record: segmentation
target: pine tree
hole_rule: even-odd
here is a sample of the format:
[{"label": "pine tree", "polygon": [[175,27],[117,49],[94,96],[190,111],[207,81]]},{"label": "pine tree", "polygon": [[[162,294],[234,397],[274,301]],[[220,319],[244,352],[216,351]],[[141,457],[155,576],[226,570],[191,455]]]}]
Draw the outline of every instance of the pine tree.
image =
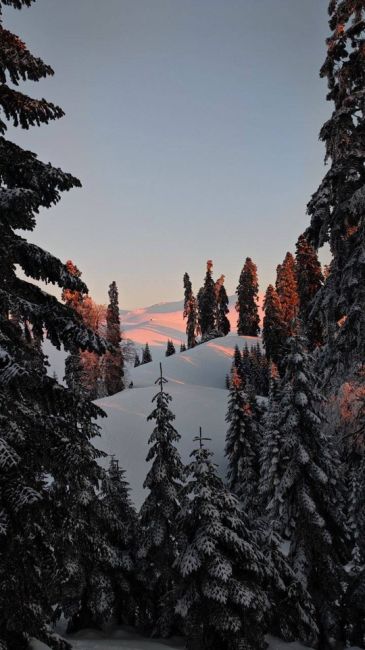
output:
[{"label": "pine tree", "polygon": [[186,272],[183,279],[185,292],[184,297],[184,305],[183,318],[187,320],[186,328],[187,340],[187,344],[189,349],[193,347],[197,344],[196,338],[198,325],[197,302],[192,290],[192,286],[189,275]]},{"label": "pine tree", "polygon": [[257,515],[258,509],[259,467],[260,434],[254,406],[251,399],[243,391],[242,381],[236,369],[234,369],[231,382],[226,419],[229,426],[226,436],[225,454],[228,460],[227,480],[229,489],[237,496],[241,503],[244,511],[251,520]]},{"label": "pine tree", "polygon": [[281,304],[277,292],[273,286],[269,285],[266,292],[264,302],[264,311],[265,313],[263,321],[263,341],[265,348],[266,355],[268,360],[278,364],[282,357],[286,338],[287,331],[283,316]]},{"label": "pine tree", "polygon": [[363,167],[365,156],[363,142],[364,116],[362,108],[365,63],[363,53],[365,6],[363,0],[344,0],[340,2],[331,0],[329,7],[331,36],[327,40],[327,55],[320,72],[322,77],[326,77],[329,90],[327,99],[335,104],[331,118],[323,126],[319,136],[326,146],[326,159],[330,161],[330,168],[308,205],[311,224],[306,234],[316,250],[328,241],[332,252],[331,273],[316,297],[314,313],[320,317],[324,330],[324,337],[327,344],[321,354],[322,366],[326,371],[326,378],[332,378],[337,384],[353,365],[363,360],[365,355],[365,277],[364,254],[365,229],[364,214]]},{"label": "pine tree", "polygon": [[289,556],[292,565],[302,584],[311,595],[316,611],[316,620],[319,630],[319,648],[330,648],[330,637],[338,637],[339,616],[338,605],[342,596],[343,568],[347,558],[342,507],[342,488],[340,480],[339,461],[335,446],[331,438],[324,432],[321,405],[322,398],[315,389],[316,384],[304,340],[297,336],[290,341],[290,349],[284,360],[285,373],[276,393],[271,425],[264,443],[267,458],[262,461],[263,480],[267,484],[264,488],[270,519],[276,522],[279,530],[290,540]]},{"label": "pine tree", "polygon": [[[13,125],[26,129],[34,125],[47,124],[63,115],[62,109],[44,100],[34,100],[13,87],[26,80],[36,81],[53,74],[52,68],[33,56],[22,41],[15,35],[3,28],[0,15],[1,43],[0,81],[2,90],[0,100],[4,118],[0,122],[1,173],[0,268],[0,425],[1,432],[0,523],[0,645],[7,650],[21,650],[28,646],[30,637],[41,639],[54,648],[68,645],[51,635],[48,624],[52,616],[51,593],[55,591],[54,579],[57,561],[52,540],[52,533],[60,534],[59,504],[52,498],[49,487],[61,480],[77,449],[71,420],[77,422],[78,437],[89,452],[92,448],[90,431],[91,419],[99,416],[101,410],[88,402],[83,402],[81,411],[73,412],[75,395],[47,375],[40,343],[45,332],[52,343],[59,348],[63,345],[67,351],[77,348],[101,352],[106,349],[96,335],[85,328],[72,310],[38,287],[32,280],[55,283],[62,289],[86,293],[87,289],[81,280],[70,273],[66,265],[46,251],[19,235],[19,231],[35,230],[37,213],[43,208],[49,208],[60,200],[61,193],[81,184],[76,178],[38,160],[36,154],[25,150],[5,138],[7,118]],[[30,0],[4,0],[1,4],[20,9],[31,4]],[[93,472],[98,463],[91,462],[92,467],[84,465],[85,475]],[[27,342],[27,328],[36,344]],[[16,274],[18,265],[25,274],[21,277]]]},{"label": "pine tree", "polygon": [[166,357],[170,356],[176,353],[176,350],[173,341],[169,339],[167,343],[167,346],[165,354]]},{"label": "pine tree", "polygon": [[245,336],[258,336],[260,330],[259,323],[258,307],[257,303],[258,299],[258,283],[257,268],[251,258],[247,257],[239,278],[239,283],[236,290],[237,298],[236,309],[238,313],[237,334]]},{"label": "pine tree", "polygon": [[141,361],[137,352],[135,352],[134,367],[139,367],[137,366],[141,365]]},{"label": "pine tree", "polygon": [[246,515],[241,510],[236,499],[226,488],[217,474],[211,459],[212,454],[203,445],[203,439],[200,431],[199,447],[191,453],[192,461],[187,468],[188,482],[184,490],[185,499],[178,521],[180,552],[175,565],[179,577],[176,592],[176,611],[182,618],[187,639],[187,647],[191,650],[237,650],[242,648],[258,650],[265,647],[264,636],[269,603],[263,583],[269,580],[271,568],[257,546],[254,533],[249,528]]},{"label": "pine tree", "polygon": [[277,267],[276,291],[280,301],[282,318],[286,327],[286,335],[290,336],[294,334],[296,326],[296,320],[298,315],[299,305],[298,285],[297,280],[295,259],[291,253],[287,252],[283,263]]},{"label": "pine tree", "polygon": [[141,364],[143,364],[148,363],[152,361],[152,357],[148,343],[147,342],[143,350],[142,351],[142,357]]},{"label": "pine tree", "polygon": [[316,251],[304,235],[301,235],[298,240],[296,248],[296,268],[299,302],[299,317],[305,332],[311,349],[320,346],[323,342],[322,328],[317,316],[312,313],[313,302],[315,297],[323,284],[323,276],[321,266]]},{"label": "pine tree", "polygon": [[153,461],[144,483],[144,488],[148,489],[148,494],[141,508],[140,515],[140,541],[137,554],[140,564],[139,568],[140,578],[145,590],[145,597],[141,605],[145,630],[151,630],[155,628],[164,636],[168,634],[172,625],[170,600],[173,586],[173,577],[172,566],[176,556],[176,540],[175,523],[179,507],[179,494],[183,478],[183,467],[176,444],[181,437],[173,426],[174,416],[169,407],[172,397],[163,389],[167,381],[162,374],[162,368],[160,363],[160,376],[155,383],[159,385],[159,390],[152,400],[155,405],[153,410],[147,419],[156,423],[149,439],[150,448],[146,461]]},{"label": "pine tree", "polygon": [[208,339],[208,338],[216,335],[216,301],[215,284],[212,276],[213,264],[212,260],[208,260],[206,274],[204,284],[198,294],[199,320],[199,326],[202,338],[203,339]]},{"label": "pine tree", "polygon": [[109,287],[109,303],[106,316],[106,339],[112,347],[112,351],[107,352],[105,358],[104,381],[107,395],[112,395],[123,390],[124,386],[123,377],[124,374],[123,369],[124,363],[121,345],[122,336],[121,335],[118,295],[118,290],[114,280]]},{"label": "pine tree", "polygon": [[230,332],[230,323],[227,314],[229,314],[229,299],[224,286],[224,281],[225,277],[223,274],[215,284],[216,302],[216,325],[218,333],[225,336]]},{"label": "pine tree", "polygon": [[183,343],[181,343],[180,346],[180,352],[185,352],[186,350],[187,349],[185,344]]}]

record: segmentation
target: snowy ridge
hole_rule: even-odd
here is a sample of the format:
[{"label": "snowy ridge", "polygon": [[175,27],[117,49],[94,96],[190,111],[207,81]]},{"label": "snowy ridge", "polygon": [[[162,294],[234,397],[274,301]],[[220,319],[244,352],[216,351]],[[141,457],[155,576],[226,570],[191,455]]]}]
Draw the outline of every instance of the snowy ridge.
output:
[{"label": "snowy ridge", "polygon": [[[180,447],[183,461],[187,462],[192,446],[192,440],[201,425],[205,436],[211,437],[210,447],[214,453],[214,459],[222,473],[226,470],[224,451],[226,428],[225,415],[227,408],[227,391],[225,387],[225,377],[230,369],[235,345],[242,347],[247,343],[249,347],[256,344],[258,339],[231,334],[226,337],[219,338],[182,353],[178,353],[163,359],[162,364],[164,376],[169,380],[165,388],[172,396],[171,408],[176,417],[175,426],[181,436]],[[147,470],[146,456],[147,452],[147,441],[152,429],[152,423],[147,423],[146,418],[152,409],[151,400],[157,389],[154,383],[159,374],[159,360],[134,368],[131,374],[134,387],[107,398],[100,399],[97,403],[104,409],[108,416],[99,422],[102,428],[100,439],[96,439],[96,445],[109,454],[114,454],[126,471],[136,505],[140,505],[144,494],[142,486]]]}]

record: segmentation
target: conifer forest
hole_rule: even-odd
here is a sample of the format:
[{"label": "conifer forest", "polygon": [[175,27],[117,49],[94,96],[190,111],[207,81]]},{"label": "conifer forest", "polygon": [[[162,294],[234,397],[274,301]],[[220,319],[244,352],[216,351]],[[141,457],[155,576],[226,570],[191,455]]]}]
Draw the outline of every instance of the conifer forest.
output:
[{"label": "conifer forest", "polygon": [[[365,0],[316,0],[328,12],[327,39],[314,45],[323,55],[317,62],[327,118],[318,134],[327,162],[305,204],[295,207],[307,215],[292,240],[290,228],[280,256],[272,263],[267,249],[270,271],[261,270],[253,244],[236,223],[229,233],[243,252],[232,261],[237,273],[216,271],[230,215],[218,224],[210,222],[203,237],[187,222],[167,230],[151,256],[143,248],[159,220],[142,221],[140,242],[131,235],[125,222],[117,259],[98,261],[98,242],[108,206],[96,206],[100,230],[93,233],[95,249],[89,251],[96,277],[101,266],[109,279],[102,293],[88,291],[88,265],[83,265],[86,233],[69,235],[70,252],[62,260],[56,235],[52,252],[44,247],[43,224],[59,216],[59,201],[70,211],[72,194],[81,193],[92,211],[92,182],[81,187],[84,160],[98,153],[93,146],[78,155],[71,139],[52,152],[53,163],[41,159],[48,130],[68,121],[79,100],[67,91],[69,71],[61,55],[56,70],[39,56],[35,39],[26,44],[12,25],[34,25],[47,7],[58,12],[50,29],[68,49],[68,22],[57,24],[62,11],[77,11],[78,0],[0,0],[0,650],[154,650],[178,648],[190,650],[359,650],[365,648]],[[160,302],[149,308],[126,310],[127,248],[131,249],[138,282],[158,301],[171,277],[180,289],[175,302]],[[201,0],[205,11],[251,10],[256,4],[270,14],[285,5],[295,25],[297,1]],[[95,18],[95,32],[81,45],[85,78],[79,79],[80,95],[88,91],[88,53],[103,26]],[[100,123],[124,109],[109,96],[100,98]],[[98,4],[110,12],[139,5],[126,0],[91,1],[90,14]],[[63,149],[70,149],[76,161],[71,172],[58,167]],[[176,72],[181,88],[180,103],[188,92],[183,64]],[[52,82],[50,97],[65,98],[67,111],[43,97]],[[84,116],[91,141],[100,127]],[[175,0],[165,0],[166,17],[179,7]],[[153,267],[159,257],[166,268],[163,277]],[[108,60],[100,59],[100,76],[107,75]],[[150,11],[161,9],[161,0],[149,0]],[[256,245],[266,245],[263,224]],[[94,182],[108,185],[108,171]],[[177,240],[172,258],[169,254],[170,238]],[[153,79],[140,78],[138,85],[158,83]],[[132,177],[132,192],[144,191]],[[125,28],[119,41],[134,38]],[[130,62],[121,58],[117,65],[126,70]],[[234,61],[232,68],[244,68],[245,61]],[[41,47],[53,48],[50,35]],[[117,236],[109,230],[110,247]],[[152,136],[148,146],[159,148]],[[143,57],[137,46],[132,56]],[[149,200],[155,196],[151,180]],[[270,198],[270,186],[261,190]],[[188,0],[183,11],[195,6]]]}]

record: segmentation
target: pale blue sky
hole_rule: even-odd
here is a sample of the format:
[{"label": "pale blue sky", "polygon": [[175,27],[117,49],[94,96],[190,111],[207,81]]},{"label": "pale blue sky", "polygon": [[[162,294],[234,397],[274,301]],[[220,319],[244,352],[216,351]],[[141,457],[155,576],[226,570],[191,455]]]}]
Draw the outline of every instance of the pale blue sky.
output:
[{"label": "pale blue sky", "polygon": [[39,83],[26,83],[28,94],[42,96],[63,106],[67,117],[51,125],[19,134],[9,128],[9,136],[38,153],[39,157],[79,176],[84,187],[65,195],[57,207],[42,213],[32,239],[64,260],[71,258],[78,264],[95,300],[106,302],[108,284],[115,279],[119,287],[121,307],[133,307],[182,297],[182,273],[189,271],[196,291],[202,282],[207,258],[213,259],[216,276],[225,273],[228,292],[234,291],[245,256],[251,256],[258,265],[261,291],[273,280],[275,268],[307,225],[306,204],[323,176],[323,147],[318,141],[319,128],[332,109],[325,101],[326,85],[317,74],[325,55],[325,39],[328,33],[326,0],[38,0],[32,8],[20,11],[5,9],[4,25],[19,35],[37,55],[55,68],[55,77]]}]

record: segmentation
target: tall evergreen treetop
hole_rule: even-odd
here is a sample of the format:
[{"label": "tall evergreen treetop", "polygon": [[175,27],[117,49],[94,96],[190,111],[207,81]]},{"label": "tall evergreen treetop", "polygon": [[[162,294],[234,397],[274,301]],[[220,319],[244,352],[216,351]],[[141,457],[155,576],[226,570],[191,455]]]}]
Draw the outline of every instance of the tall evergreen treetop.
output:
[{"label": "tall evergreen treetop", "polygon": [[259,460],[260,438],[257,421],[255,417],[255,410],[248,395],[243,392],[243,383],[236,368],[234,366],[231,380],[226,421],[229,425],[226,436],[225,454],[228,460],[228,467],[227,476],[229,489],[238,497],[243,506],[244,511],[252,518],[257,514],[259,478]]},{"label": "tall evergreen treetop", "polygon": [[236,309],[238,313],[237,331],[239,335],[252,336],[257,336],[260,329],[259,324],[258,305],[257,306],[259,284],[258,283],[257,268],[251,258],[247,257],[239,278],[239,283],[236,290],[237,298]]},{"label": "tall evergreen treetop", "polygon": [[152,400],[155,406],[147,420],[156,422],[149,440],[150,447],[146,460],[152,462],[144,483],[149,492],[141,508],[140,515],[140,525],[141,537],[138,551],[138,555],[141,565],[141,579],[146,588],[145,624],[148,628],[158,624],[161,633],[166,633],[165,625],[169,625],[163,619],[162,599],[166,599],[173,586],[172,566],[176,556],[175,522],[179,506],[179,494],[183,478],[183,467],[176,444],[181,437],[172,424],[175,418],[169,407],[172,398],[164,389],[167,380],[163,376],[160,363],[160,376],[155,383],[159,385],[159,390]]},{"label": "tall evergreen treetop", "polygon": [[112,395],[123,390],[124,386],[123,379],[123,369],[124,363],[121,345],[122,336],[121,331],[119,309],[118,291],[116,283],[113,281],[109,287],[109,303],[106,316],[106,338],[113,350],[107,352],[105,360],[105,385],[107,394]]},{"label": "tall evergreen treetop", "polygon": [[200,290],[198,295],[199,317],[199,321],[200,331],[203,338],[212,334],[216,328],[216,300],[215,283],[212,276],[213,266],[213,262],[208,259],[206,273],[203,287]]},{"label": "tall evergreen treetop", "polygon": [[197,302],[192,289],[192,285],[188,273],[185,273],[183,278],[184,288],[184,303],[183,318],[187,320],[186,326],[187,344],[189,349],[195,347],[198,324]]},{"label": "tall evergreen treetop", "polygon": [[225,336],[230,332],[230,322],[227,316],[229,313],[229,300],[224,284],[225,276],[222,274],[215,284],[216,302],[216,326],[217,332]]},{"label": "tall evergreen treetop", "polygon": [[269,285],[266,292],[264,302],[263,337],[263,341],[265,348],[267,358],[277,364],[281,359],[286,338],[287,330],[286,325],[284,321],[280,299],[275,288],[271,285]]},{"label": "tall evergreen treetop", "polygon": [[319,346],[322,342],[323,338],[322,329],[317,315],[312,312],[314,299],[323,284],[323,276],[320,262],[319,262],[317,253],[306,237],[302,234],[298,240],[296,247],[296,267],[299,301],[299,310],[298,314],[306,333],[306,336],[312,349]]},{"label": "tall evergreen treetop", "polygon": [[286,325],[288,337],[295,332],[295,320],[298,316],[299,304],[298,286],[296,272],[296,264],[293,255],[289,252],[287,252],[282,264],[278,265],[277,270],[276,289],[281,305],[283,321]]},{"label": "tall evergreen treetop", "polygon": [[307,206],[311,221],[307,234],[316,249],[328,241],[332,252],[331,273],[320,292],[316,301],[316,310],[320,314],[328,347],[323,350],[322,361],[329,374],[338,378],[336,371],[347,373],[353,364],[365,357],[365,270],[364,255],[365,229],[364,217],[365,211],[365,174],[364,170],[365,154],[364,126],[365,116],[363,109],[365,77],[364,40],[365,30],[365,0],[330,0],[329,7],[331,36],[327,40],[327,55],[320,72],[321,76],[327,78],[328,90],[327,99],[335,104],[332,115],[322,128],[319,136],[326,146],[326,159],[330,161],[330,168]]}]

